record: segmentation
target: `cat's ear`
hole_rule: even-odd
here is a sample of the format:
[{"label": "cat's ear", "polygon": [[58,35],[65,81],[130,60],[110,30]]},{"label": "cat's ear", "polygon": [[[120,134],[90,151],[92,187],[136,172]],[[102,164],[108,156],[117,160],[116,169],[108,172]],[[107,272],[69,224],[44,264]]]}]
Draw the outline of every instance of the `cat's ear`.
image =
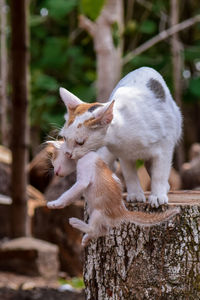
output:
[{"label": "cat's ear", "polygon": [[100,108],[95,112],[94,113],[94,124],[93,122],[94,127],[103,126],[107,125],[112,122],[113,116],[113,108],[115,101],[114,99],[113,101],[108,103]]},{"label": "cat's ear", "polygon": [[70,92],[64,88],[61,87],[59,90],[60,95],[64,103],[67,108],[72,110],[76,108],[79,105],[83,103],[80,99]]}]

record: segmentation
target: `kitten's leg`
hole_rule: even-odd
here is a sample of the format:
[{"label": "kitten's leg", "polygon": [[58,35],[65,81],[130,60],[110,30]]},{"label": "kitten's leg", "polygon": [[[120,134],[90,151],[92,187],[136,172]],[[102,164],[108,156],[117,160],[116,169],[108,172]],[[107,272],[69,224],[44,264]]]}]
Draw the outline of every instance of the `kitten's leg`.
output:
[{"label": "kitten's leg", "polygon": [[88,234],[85,234],[82,239],[82,242],[81,243],[83,247],[86,247],[88,245],[92,238],[93,237]]},{"label": "kitten's leg", "polygon": [[78,181],[68,190],[61,195],[57,200],[51,201],[47,203],[47,207],[51,209],[60,209],[65,207],[71,204],[75,201],[77,200],[87,187],[89,183],[88,184],[87,177],[84,181],[84,179]]},{"label": "kitten's leg", "polygon": [[137,173],[136,165],[137,164],[130,161],[125,161],[127,160],[120,159],[120,163],[123,175],[124,176],[127,189],[128,193],[127,200],[129,202],[136,202],[134,201],[142,202],[146,202],[146,201],[143,190],[142,190]]},{"label": "kitten's leg", "polygon": [[83,221],[79,219],[75,218],[70,218],[69,221],[70,225],[75,228],[85,233],[86,233],[83,237],[81,243],[83,247],[85,247],[89,244],[90,240],[94,237],[91,234],[91,226]]},{"label": "kitten's leg", "polygon": [[167,194],[169,190],[169,185],[168,181],[171,167],[172,155],[173,152],[171,150],[167,153],[163,152],[159,155],[158,156],[153,158],[152,162],[151,175],[151,193],[148,199],[151,205],[151,206],[156,207],[163,204],[168,203],[168,198]]},{"label": "kitten's leg", "polygon": [[69,224],[73,227],[85,233],[91,232],[90,231],[90,226],[88,224],[81,220],[77,218],[73,218],[75,217],[69,219]]},{"label": "kitten's leg", "polygon": [[92,240],[94,238],[98,238],[98,237],[106,235],[108,232],[108,228],[104,223],[104,218],[101,212],[97,210],[94,210],[89,220],[89,225],[90,229],[89,232],[84,235],[82,241],[82,246],[87,246],[91,239]]},{"label": "kitten's leg", "polygon": [[89,224],[86,223],[76,218],[70,218],[69,221],[70,225],[73,225],[71,226],[78,229],[81,231],[86,233],[83,238],[82,241],[82,246],[84,246],[84,247],[88,244],[91,239],[96,238],[97,238],[106,234],[107,232],[107,228],[103,223],[103,217],[101,212],[97,210],[94,210],[89,219]]}]

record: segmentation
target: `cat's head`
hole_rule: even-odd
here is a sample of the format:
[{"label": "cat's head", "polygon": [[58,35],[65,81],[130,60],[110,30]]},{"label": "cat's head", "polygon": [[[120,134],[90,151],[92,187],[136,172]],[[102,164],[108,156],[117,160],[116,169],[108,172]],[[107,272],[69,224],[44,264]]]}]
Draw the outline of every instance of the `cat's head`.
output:
[{"label": "cat's head", "polygon": [[104,104],[96,102],[97,103],[85,103],[64,88],[60,88],[60,93],[61,97],[67,108],[68,112],[65,124],[61,131],[61,134],[66,142],[66,149],[69,157],[73,159],[78,159],[80,158],[90,151],[95,151],[104,145],[104,139],[107,130],[113,118],[113,109],[114,101]]},{"label": "cat's head", "polygon": [[68,158],[65,153],[66,153],[66,151],[65,144],[63,140],[59,140],[55,141],[48,141],[45,143],[52,145],[52,149],[50,155],[50,159],[54,169],[54,173],[58,176],[63,177],[68,175],[75,171],[76,166],[76,162],[73,160]]}]

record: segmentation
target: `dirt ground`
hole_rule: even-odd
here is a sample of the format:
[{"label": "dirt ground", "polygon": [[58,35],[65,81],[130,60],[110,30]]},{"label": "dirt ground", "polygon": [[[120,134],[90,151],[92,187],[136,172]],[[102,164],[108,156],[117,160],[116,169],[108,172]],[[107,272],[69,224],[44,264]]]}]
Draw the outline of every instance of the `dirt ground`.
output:
[{"label": "dirt ground", "polygon": [[17,275],[12,273],[6,272],[0,272],[0,300],[59,300],[83,300],[85,299],[84,295],[84,291],[71,291],[66,290],[61,292],[60,287],[58,280],[47,280],[41,277],[30,277],[22,275]]}]

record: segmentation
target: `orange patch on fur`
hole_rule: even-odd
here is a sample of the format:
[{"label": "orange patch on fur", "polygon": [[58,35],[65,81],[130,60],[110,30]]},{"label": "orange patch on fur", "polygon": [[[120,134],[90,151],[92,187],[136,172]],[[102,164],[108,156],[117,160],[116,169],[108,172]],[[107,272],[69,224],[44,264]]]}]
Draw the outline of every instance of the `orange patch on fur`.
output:
[{"label": "orange patch on fur", "polygon": [[121,184],[116,181],[113,177],[113,173],[112,172],[106,164],[100,159],[96,162],[97,170],[97,176],[98,176],[96,184],[96,198],[101,197],[103,200],[99,202],[99,207],[96,208],[100,210],[103,208],[105,214],[109,217],[113,219],[120,218],[122,217],[124,213],[124,208],[122,200],[121,202],[122,196],[122,191]]},{"label": "orange patch on fur", "polygon": [[89,127],[95,125],[97,121],[97,119],[96,119],[93,117],[89,119],[84,121],[84,123],[83,123],[85,127]]},{"label": "orange patch on fur", "polygon": [[93,106],[97,105],[101,105],[102,104],[95,102],[97,103],[86,103],[78,105],[75,109],[68,109],[69,117],[67,126],[71,125],[74,121],[76,117],[81,115],[88,111],[88,109],[92,107]]},{"label": "orange patch on fur", "polygon": [[54,151],[52,155],[52,160],[55,160],[57,158],[58,154],[58,150],[56,149],[54,149]]}]

